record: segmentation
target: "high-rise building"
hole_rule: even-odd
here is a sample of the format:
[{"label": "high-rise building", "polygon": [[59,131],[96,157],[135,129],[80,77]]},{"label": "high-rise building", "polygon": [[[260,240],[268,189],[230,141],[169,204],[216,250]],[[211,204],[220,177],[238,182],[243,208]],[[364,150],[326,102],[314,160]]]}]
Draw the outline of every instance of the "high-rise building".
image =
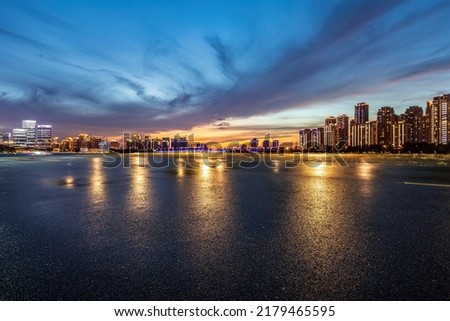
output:
[{"label": "high-rise building", "polygon": [[254,138],[251,139],[250,146],[252,148],[258,148],[259,141],[258,139],[254,137]]},{"label": "high-rise building", "polygon": [[54,151],[60,152],[61,142],[59,138],[59,137],[52,137],[51,144],[51,149]]},{"label": "high-rise building", "polygon": [[[131,138],[127,139],[126,149],[132,151],[138,151],[142,150],[144,146],[143,145],[141,139],[141,135],[137,134],[133,134],[132,136],[131,134]],[[169,140],[168,147],[169,149],[170,147],[170,142]]]},{"label": "high-rise building", "polygon": [[445,94],[443,95],[434,97],[432,101],[428,101],[427,104],[426,114],[427,118],[427,142],[431,144],[448,144],[450,137],[450,128],[449,124],[450,120],[450,115],[448,111],[448,104],[450,101],[450,94]]},{"label": "high-rise building", "polygon": [[325,125],[334,124],[338,123],[337,122],[337,121],[336,117],[332,116],[328,116],[325,120]]},{"label": "high-rise building", "polygon": [[144,147],[147,152],[149,150],[152,149],[151,146],[151,136],[150,134],[146,134],[144,137]]},{"label": "high-rise building", "polygon": [[52,139],[52,126],[50,125],[37,125],[36,130],[36,146],[40,149],[51,149]]},{"label": "high-rise building", "polygon": [[395,148],[402,148],[406,141],[406,131],[405,120],[396,120],[392,126],[391,133],[391,138],[390,140]]},{"label": "high-rise building", "polygon": [[336,123],[329,123],[324,126],[324,145],[328,147],[332,147],[336,146],[338,138],[337,135],[338,129],[336,125]]},{"label": "high-rise building", "polygon": [[366,123],[358,123],[358,125],[354,119],[350,121],[350,145],[354,147],[362,147],[366,144],[366,140],[365,136],[366,132]]},{"label": "high-rise building", "polygon": [[336,126],[337,124],[337,130],[339,148],[347,144],[349,139],[349,117],[345,114],[344,114],[337,117],[337,121]]},{"label": "high-rise building", "polygon": [[324,140],[324,127],[318,127],[320,128],[312,129],[311,134],[311,147],[316,147],[320,149],[322,149],[325,143]]},{"label": "high-rise building", "polygon": [[378,145],[377,134],[377,121],[367,121],[364,126],[364,138],[363,145],[370,146]]},{"label": "high-rise building", "polygon": [[354,119],[350,123],[349,138],[350,142],[350,146],[359,147],[366,145],[366,140],[365,136],[366,130],[365,126],[369,119],[369,106],[366,102],[357,103],[354,107]]},{"label": "high-rise building", "polygon": [[274,148],[278,149],[279,147],[279,140],[273,140],[272,143],[272,148]]},{"label": "high-rise building", "polygon": [[20,129],[13,129],[13,134],[12,132],[13,138],[13,146],[16,147],[26,147],[27,145],[27,133],[26,129],[18,128]]},{"label": "high-rise building", "polygon": [[423,111],[422,107],[416,106],[411,106],[406,109],[404,116],[405,123],[406,137],[405,141],[411,143],[420,143],[425,141],[425,136],[423,120]]},{"label": "high-rise building", "polygon": [[422,118],[422,120],[421,124],[422,128],[423,142],[427,143],[428,141],[428,134],[427,130],[428,126],[428,118],[425,113]]},{"label": "high-rise building", "polygon": [[74,152],[75,150],[75,145],[74,138],[72,137],[67,137],[63,139],[60,145],[60,150],[63,151],[70,152]]},{"label": "high-rise building", "polygon": [[181,136],[178,134],[176,134],[172,140],[171,145],[172,143],[172,148],[175,150],[186,149],[189,145],[188,139],[187,136]]},{"label": "high-rise building", "polygon": [[11,133],[9,132],[0,132],[0,143],[7,144],[8,144],[12,142]]},{"label": "high-rise building", "polygon": [[162,137],[160,144],[162,150],[168,150],[171,146],[171,138],[169,137]]},{"label": "high-rise building", "polygon": [[106,140],[101,136],[93,135],[91,137],[90,149],[95,149],[93,150],[99,149],[100,145]]},{"label": "high-rise building", "polygon": [[160,140],[157,136],[156,138],[152,138],[151,141],[151,149],[156,150],[160,150],[161,146],[161,138]]},{"label": "high-rise building", "polygon": [[88,151],[91,147],[91,139],[90,135],[86,133],[83,133],[78,136],[77,145],[75,148],[78,151],[83,152]]},{"label": "high-rise building", "polygon": [[338,139],[338,132],[337,134],[338,129],[337,125],[337,121],[336,117],[332,116],[330,116],[325,119],[324,134],[324,145],[329,147],[333,147],[337,145]]},{"label": "high-rise building", "polygon": [[[438,134],[436,129],[437,125],[437,109],[433,108],[433,102],[431,101],[427,101],[427,105],[424,117],[425,125],[425,138],[427,143],[430,144],[437,144],[437,140]],[[433,119],[433,124],[432,122]]]},{"label": "high-rise building", "polygon": [[299,144],[301,148],[306,149],[310,146],[312,139],[312,133],[311,129],[302,129],[300,130],[299,131]]},{"label": "high-rise building", "polygon": [[382,107],[378,110],[377,117],[377,132],[378,132],[377,136],[378,144],[380,145],[384,145],[387,147],[393,145],[392,136],[392,126],[395,121],[395,117],[394,108],[387,106]]},{"label": "high-rise building", "polygon": [[362,103],[357,103],[354,108],[355,112],[354,113],[354,117],[355,123],[356,125],[361,124],[365,124],[365,122],[369,120],[369,105],[365,102],[360,102]]},{"label": "high-rise building", "polygon": [[23,120],[22,123],[22,129],[26,129],[26,147],[33,148],[36,146],[36,121],[34,120]]}]

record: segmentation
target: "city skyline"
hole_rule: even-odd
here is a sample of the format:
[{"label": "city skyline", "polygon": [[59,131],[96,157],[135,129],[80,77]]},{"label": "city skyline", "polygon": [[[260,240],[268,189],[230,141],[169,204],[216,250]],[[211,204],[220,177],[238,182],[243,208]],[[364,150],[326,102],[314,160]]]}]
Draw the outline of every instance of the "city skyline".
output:
[{"label": "city skyline", "polygon": [[54,134],[64,136],[74,131],[89,132],[95,131],[106,137],[118,137],[122,131],[159,133],[194,132],[203,140],[226,141],[232,137],[262,136],[269,131],[281,139],[293,140],[299,127],[315,127],[322,123],[322,116],[343,113],[351,114],[354,102],[369,101],[373,107],[388,105],[403,110],[410,106],[422,106],[431,97],[449,92],[448,79],[450,68],[445,34],[450,28],[447,16],[450,11],[450,4],[444,1],[380,2],[335,1],[326,3],[289,1],[221,2],[186,1],[171,5],[156,1],[113,2],[85,1],[75,3],[42,1],[30,3],[22,1],[3,1],[4,9],[0,14],[0,42],[2,46],[0,72],[0,127],[13,129],[16,119],[35,119],[61,125]]},{"label": "city skyline", "polygon": [[[376,113],[376,119],[369,119],[370,105],[366,102],[359,102],[354,105],[354,118],[350,117],[344,113],[337,116],[331,115],[325,117],[323,125],[315,128],[303,128],[298,131],[298,140],[282,141],[276,136],[269,132],[260,137],[255,135],[241,139],[234,138],[229,142],[203,141],[191,133],[164,134],[160,137],[151,133],[123,132],[121,139],[116,140],[94,134],[82,133],[61,138],[52,136],[52,125],[37,124],[36,120],[22,120],[22,128],[14,128],[11,133],[0,131],[0,143],[6,143],[15,147],[24,148],[32,148],[51,149],[59,151],[88,151],[92,149],[105,151],[111,147],[124,150],[175,150],[195,147],[203,150],[207,144],[219,144],[226,149],[241,147],[250,148],[255,151],[260,147],[262,151],[289,147],[298,150],[341,151],[373,151],[402,150],[411,152],[411,148],[416,144],[415,151],[422,153],[424,146],[428,152],[436,152],[439,145],[446,150],[450,133],[450,129],[448,125],[450,121],[447,105],[450,100],[450,94],[443,94],[426,101],[426,110],[419,106],[410,106],[402,113],[398,114],[392,106],[381,106]],[[404,150],[405,144],[410,146]]]}]

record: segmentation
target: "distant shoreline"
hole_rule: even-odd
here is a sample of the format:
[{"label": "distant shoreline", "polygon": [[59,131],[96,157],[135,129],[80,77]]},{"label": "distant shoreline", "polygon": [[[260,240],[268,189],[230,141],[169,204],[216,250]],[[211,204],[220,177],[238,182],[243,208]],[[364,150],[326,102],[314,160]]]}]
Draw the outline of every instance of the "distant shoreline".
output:
[{"label": "distant shoreline", "polygon": [[396,154],[392,153],[349,153],[345,152],[341,153],[324,152],[320,153],[315,152],[305,153],[300,152],[280,153],[250,152],[202,151],[162,151],[140,152],[125,153],[113,151],[108,153],[88,152],[53,152],[46,154],[14,153],[0,153],[0,156],[53,156],[99,156],[103,155],[107,156],[122,155],[130,156],[149,155],[166,155],[170,156],[187,155],[207,155],[211,157],[222,155],[249,157],[253,155],[277,157],[296,157],[300,156],[305,157],[310,156],[321,157],[319,156],[334,157],[338,155],[342,157],[360,157],[379,158],[402,159],[418,158],[419,159],[450,159],[450,154],[412,153],[400,153]]},{"label": "distant shoreline", "polygon": [[47,155],[13,154],[0,154],[0,158],[5,160],[17,158],[26,159],[31,161],[53,157],[68,156],[80,158],[86,157],[90,158],[99,157],[120,159],[135,158],[141,157],[145,165],[146,161],[159,163],[161,158],[178,159],[194,159],[199,162],[205,159],[205,164],[213,165],[210,161],[214,162],[224,160],[227,164],[231,160],[242,160],[248,164],[254,164],[272,162],[287,162],[287,164],[299,163],[310,164],[325,164],[329,166],[333,164],[337,166],[341,165],[345,166],[356,163],[363,164],[398,165],[411,166],[421,166],[445,168],[450,166],[450,154],[409,154],[347,153],[288,153],[284,154],[272,153],[240,153],[218,152],[160,152],[138,153],[104,153],[86,153],[64,152],[57,152]]}]

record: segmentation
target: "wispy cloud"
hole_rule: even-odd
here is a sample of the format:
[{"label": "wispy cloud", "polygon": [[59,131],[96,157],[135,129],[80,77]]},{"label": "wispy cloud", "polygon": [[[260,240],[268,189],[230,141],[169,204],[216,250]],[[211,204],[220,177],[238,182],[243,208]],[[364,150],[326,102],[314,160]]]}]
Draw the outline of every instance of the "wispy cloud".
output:
[{"label": "wispy cloud", "polygon": [[0,29],[0,37],[8,38],[13,42],[19,43],[31,47],[39,49],[43,49],[47,50],[50,48],[44,44],[38,41],[32,39],[28,37],[20,35],[14,32],[1,28]]},{"label": "wispy cloud", "polygon": [[[115,4],[117,22],[101,15],[102,8],[92,4],[90,8],[96,18],[81,12],[74,18],[70,10],[41,7],[37,9],[23,3],[14,8],[20,23],[0,22],[0,59],[9,63],[0,65],[0,109],[7,112],[0,125],[12,127],[25,117],[43,117],[68,131],[85,128],[107,133],[130,129],[138,131],[188,130],[197,126],[212,125],[216,128],[245,129],[240,126],[230,126],[229,118],[243,118],[259,115],[268,115],[291,109],[298,110],[315,105],[321,106],[331,99],[336,100],[367,94],[374,95],[375,88],[450,72],[449,44],[444,35],[450,31],[450,22],[445,18],[450,12],[449,4],[445,1],[432,3],[395,1],[336,1],[332,7],[304,6],[297,2],[289,16],[293,19],[303,10],[317,10],[314,33],[291,32],[289,22],[274,17],[264,22],[294,35],[292,40],[281,45],[267,27],[258,25],[258,18],[250,14],[238,17],[249,27],[238,32],[232,28],[236,18],[230,12],[222,17],[223,29],[213,28],[206,23],[195,27],[181,23],[190,13],[175,7],[169,15],[154,19]],[[276,118],[276,123],[268,127],[249,124],[249,128],[288,130],[292,128]],[[197,18],[207,20],[209,12],[199,10]],[[157,23],[173,19],[173,25],[164,24],[168,31]],[[125,20],[124,32],[114,34]],[[153,5],[149,3],[146,8],[151,16]]]}]

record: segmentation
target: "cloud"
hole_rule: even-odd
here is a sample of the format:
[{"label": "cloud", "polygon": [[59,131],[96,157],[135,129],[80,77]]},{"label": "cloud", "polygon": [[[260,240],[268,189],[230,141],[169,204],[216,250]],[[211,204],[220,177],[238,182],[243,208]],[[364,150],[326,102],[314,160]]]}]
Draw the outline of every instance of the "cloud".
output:
[{"label": "cloud", "polygon": [[[338,1],[332,6],[310,14],[316,14],[314,34],[302,35],[301,30],[286,43],[272,47],[265,43],[276,43],[256,21],[240,34],[236,32],[231,34],[208,28],[184,33],[183,26],[175,31],[162,32],[156,27],[151,28],[139,21],[126,20],[142,30],[139,37],[130,34],[126,41],[119,34],[115,41],[103,23],[119,24],[102,18],[76,25],[55,14],[22,6],[22,10],[37,21],[36,30],[29,29],[25,26],[17,31],[11,26],[0,26],[0,45],[8,43],[0,57],[6,57],[11,64],[0,66],[0,109],[10,115],[3,120],[9,124],[19,123],[22,118],[45,117],[45,121],[67,129],[90,129],[105,133],[121,131],[127,129],[139,131],[189,130],[196,126],[209,125],[215,118],[214,128],[230,128],[230,118],[241,118],[276,113],[284,110],[305,108],[314,105],[321,106],[332,100],[373,93],[378,86],[450,71],[450,66],[448,41],[442,38],[450,25],[445,19],[438,26],[434,21],[449,14],[449,4],[437,2],[426,6],[421,2],[386,1]],[[20,50],[17,45],[37,48],[44,53],[41,59]],[[59,31],[36,39],[42,24]],[[270,23],[289,29],[290,25],[274,16]],[[276,123],[270,129],[288,130],[284,123]],[[249,128],[262,130],[270,127],[249,124]],[[173,19],[179,20],[185,12],[177,16],[174,8]],[[232,24],[234,17],[229,17],[230,21],[224,23],[224,28]],[[88,35],[82,31],[90,28],[94,31]],[[133,44],[132,48],[125,47],[124,42]],[[232,126],[234,131],[245,128]],[[272,50],[258,50],[264,47]]]},{"label": "cloud", "polygon": [[396,76],[394,79],[398,81],[404,79],[412,78],[417,76],[421,76],[425,74],[430,74],[441,73],[450,71],[450,60],[449,56],[450,52],[446,51],[446,56],[442,57],[427,59],[422,61],[418,64],[413,64],[406,66],[400,68],[395,71]]},{"label": "cloud", "polygon": [[223,43],[221,39],[217,36],[212,36],[208,37],[205,37],[206,42],[215,50],[215,55],[217,59],[222,71],[224,75],[232,81],[236,81],[239,77],[238,73],[234,66],[233,55],[233,51]]},{"label": "cloud", "polygon": [[147,94],[145,88],[141,85],[126,78],[119,76],[113,75],[119,83],[124,84],[131,88],[131,89],[135,91],[136,95],[141,98],[145,101],[150,103],[154,103],[157,102],[156,97]]},{"label": "cloud", "polygon": [[71,24],[48,13],[43,12],[35,8],[26,5],[22,5],[18,4],[18,5],[22,11],[40,22],[48,25],[52,27],[60,29],[64,31],[75,32],[80,32],[80,29]]},{"label": "cloud", "polygon": [[220,128],[218,129],[226,129],[230,127],[231,126],[229,122],[220,122],[219,123],[215,123],[212,125]]},{"label": "cloud", "polygon": [[6,29],[0,28],[0,40],[2,36],[8,38],[13,41],[30,47],[38,49],[46,50],[50,49],[46,45],[38,41],[32,39],[28,37],[20,35],[14,32],[10,31]]}]

